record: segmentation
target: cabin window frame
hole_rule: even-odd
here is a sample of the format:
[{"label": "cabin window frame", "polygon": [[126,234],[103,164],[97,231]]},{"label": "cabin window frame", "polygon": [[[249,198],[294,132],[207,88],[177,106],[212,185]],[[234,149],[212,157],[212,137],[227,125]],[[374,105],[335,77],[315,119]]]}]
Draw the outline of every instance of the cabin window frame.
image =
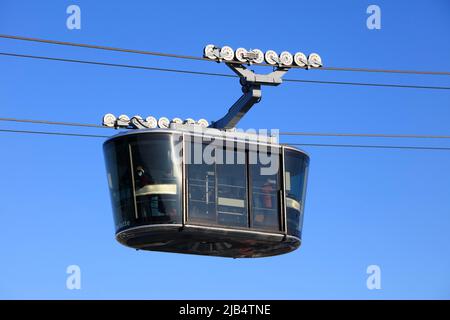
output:
[{"label": "cabin window frame", "polygon": [[[245,169],[246,195],[245,205],[247,214],[247,224],[245,227],[237,226],[232,226],[216,223],[201,223],[191,220],[189,214],[189,190],[190,186],[189,175],[189,164],[187,162],[187,144],[189,143],[193,146],[195,134],[184,133],[183,136],[183,173],[184,189],[183,193],[184,197],[185,220],[183,221],[183,225],[196,226],[244,231],[250,231],[262,233],[287,235],[287,230],[285,226],[286,214],[284,196],[284,177],[280,172],[284,167],[284,146],[277,146],[279,156],[278,181],[279,186],[277,198],[279,229],[255,228],[253,225],[253,213],[252,192],[251,188],[252,184],[250,171],[249,156],[250,151],[249,144],[255,145],[259,143],[249,141],[245,141]],[[225,158],[227,144],[225,139],[214,137],[211,138],[222,141],[223,152]],[[215,170],[215,183],[216,189],[215,198],[218,199],[217,192],[217,173]],[[234,140],[240,143],[236,144],[239,145],[244,142],[239,140]],[[269,147],[273,145],[265,143]],[[217,219],[217,209],[215,213]]]}]

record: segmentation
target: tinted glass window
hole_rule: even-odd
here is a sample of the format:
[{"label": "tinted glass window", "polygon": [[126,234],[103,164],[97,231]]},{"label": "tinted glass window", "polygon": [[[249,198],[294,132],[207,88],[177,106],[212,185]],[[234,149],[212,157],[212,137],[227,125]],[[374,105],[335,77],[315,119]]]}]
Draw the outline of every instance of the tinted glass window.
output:
[{"label": "tinted glass window", "polygon": [[137,216],[140,223],[160,224],[169,223],[181,223],[182,210],[181,201],[181,185],[182,171],[180,149],[175,146],[181,146],[180,136],[148,134],[150,135],[137,135],[135,141],[131,142],[130,147],[131,164],[133,169],[132,174],[133,187],[136,200]]},{"label": "tinted glass window", "polygon": [[[233,160],[228,163],[220,164],[216,165],[217,183],[217,199],[218,221],[221,225],[244,227],[248,227],[247,200],[247,185],[246,176],[247,176],[245,160],[245,150],[240,150],[228,148],[228,155],[233,155]],[[236,159],[242,159],[244,163],[238,164]]]},{"label": "tinted glass window", "polygon": [[276,231],[280,231],[280,183],[279,174],[280,154],[269,154],[272,161],[277,161],[276,166],[277,170],[266,171],[262,170],[268,166],[261,164],[259,154],[255,151],[250,151],[250,156],[254,156],[254,159],[258,159],[257,163],[249,165],[251,191],[252,211],[252,228]]},{"label": "tinted glass window", "polygon": [[129,156],[128,144],[124,142],[111,141],[106,145],[104,149],[107,173],[107,178],[114,217],[116,231],[118,231],[133,224],[135,220],[135,211],[133,193],[131,174],[131,168]]},{"label": "tinted glass window", "polygon": [[[198,144],[190,143],[188,146],[188,153],[189,163],[187,172],[188,184],[188,203],[189,221],[194,223],[203,224],[217,224],[216,207],[216,173],[215,164],[207,164],[201,159],[206,146],[202,144]],[[194,155],[195,153],[200,154],[196,159]]]},{"label": "tinted glass window", "polygon": [[306,156],[300,153],[286,149],[285,154],[285,175],[286,205],[287,223],[288,233],[300,237],[302,216],[303,212],[307,169],[308,160]]},{"label": "tinted glass window", "polygon": [[239,150],[234,146],[225,148],[220,142],[215,146],[208,144],[189,142],[187,151],[189,162],[187,171],[188,181],[188,202],[189,222],[194,223],[223,226],[248,227],[246,180],[247,174],[245,160],[245,150]]}]

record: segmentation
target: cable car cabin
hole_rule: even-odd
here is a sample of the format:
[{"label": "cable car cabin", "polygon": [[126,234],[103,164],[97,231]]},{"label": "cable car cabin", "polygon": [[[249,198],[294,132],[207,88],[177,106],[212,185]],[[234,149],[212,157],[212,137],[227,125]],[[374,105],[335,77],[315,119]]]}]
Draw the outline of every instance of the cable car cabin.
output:
[{"label": "cable car cabin", "polygon": [[294,250],[300,246],[309,157],[302,151],[276,143],[272,138],[207,128],[193,130],[180,125],[175,128],[171,125],[169,129],[132,130],[112,137],[104,143],[108,182],[114,215],[116,238],[120,243],[136,249],[230,257],[264,257],[286,253]]}]

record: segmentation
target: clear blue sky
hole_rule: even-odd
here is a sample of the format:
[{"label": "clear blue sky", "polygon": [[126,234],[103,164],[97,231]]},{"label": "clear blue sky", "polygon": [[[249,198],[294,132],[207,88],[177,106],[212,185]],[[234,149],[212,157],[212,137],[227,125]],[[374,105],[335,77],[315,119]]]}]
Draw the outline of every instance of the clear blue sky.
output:
[{"label": "clear blue sky", "polygon": [[[69,298],[255,299],[352,298],[362,299],[397,298],[450,298],[450,151],[379,150],[305,147],[311,158],[302,247],[293,253],[272,258],[241,260],[135,251],[116,243],[102,151],[102,139],[56,137],[0,133],[0,214],[2,229],[0,233],[0,298]],[[200,56],[206,43],[239,47],[312,52],[319,52],[327,66],[433,70],[450,71],[450,2],[445,0],[423,1],[258,1],[251,5],[241,1],[46,1],[0,0],[0,33]],[[0,117],[10,117],[99,123],[106,112],[217,120],[241,93],[237,80],[22,59],[0,56]],[[442,91],[284,83],[281,87],[265,89],[262,103],[256,106],[239,125],[243,128],[278,128],[284,131],[348,132],[412,134],[450,134],[450,92]],[[228,73],[224,65],[98,51],[0,39],[0,51]],[[449,86],[449,77],[291,70],[289,78],[433,85]],[[284,142],[325,143],[346,143],[450,146],[448,141],[284,137]],[[382,12],[382,30],[367,30],[365,9],[371,4],[380,5]],[[78,264],[82,272],[82,290],[66,290],[66,266]],[[82,12],[82,30],[66,29],[66,7],[71,4],[80,5]],[[372,264],[381,266],[382,290],[367,290],[366,285],[366,267]],[[105,134],[103,130],[86,130],[1,123],[1,129],[58,130]]]}]

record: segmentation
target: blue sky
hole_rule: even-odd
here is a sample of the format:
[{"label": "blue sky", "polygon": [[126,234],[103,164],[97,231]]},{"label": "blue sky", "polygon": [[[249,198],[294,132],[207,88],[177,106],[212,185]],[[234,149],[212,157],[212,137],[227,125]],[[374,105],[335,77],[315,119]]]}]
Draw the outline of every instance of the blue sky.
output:
[{"label": "blue sky", "polygon": [[[311,158],[302,247],[293,253],[272,258],[243,260],[135,251],[116,243],[102,152],[102,139],[56,137],[0,133],[0,190],[2,231],[0,235],[0,298],[113,299],[310,299],[322,298],[389,299],[450,298],[450,151],[430,151],[324,148],[305,147]],[[447,0],[421,1],[286,1],[278,3],[263,1],[250,6],[242,2],[180,1],[162,2],[138,1],[0,1],[0,33],[200,56],[206,43],[240,47],[320,53],[326,66],[432,70],[450,71],[450,4]],[[241,93],[237,80],[22,59],[2,56],[0,60],[0,117],[9,117],[99,123],[106,112],[218,120]],[[450,98],[448,91],[360,87],[286,83],[277,88],[265,88],[262,101],[240,123],[241,128],[278,128],[283,131],[387,133],[400,134],[449,134]],[[228,72],[224,65],[98,51],[0,39],[0,51],[216,72]],[[291,70],[288,78],[449,86],[449,77]],[[448,141],[285,137],[282,142],[303,143],[345,143],[450,146]],[[72,4],[80,5],[82,15],[82,30],[67,30],[66,25],[66,7]],[[66,290],[66,266],[78,264],[82,272],[82,290]],[[366,8],[371,4],[379,5],[382,13],[382,30],[368,30]],[[381,267],[381,290],[368,290],[366,268],[373,263]],[[55,127],[1,123],[3,129],[59,130]],[[104,130],[60,128],[60,131],[105,134]]]}]

